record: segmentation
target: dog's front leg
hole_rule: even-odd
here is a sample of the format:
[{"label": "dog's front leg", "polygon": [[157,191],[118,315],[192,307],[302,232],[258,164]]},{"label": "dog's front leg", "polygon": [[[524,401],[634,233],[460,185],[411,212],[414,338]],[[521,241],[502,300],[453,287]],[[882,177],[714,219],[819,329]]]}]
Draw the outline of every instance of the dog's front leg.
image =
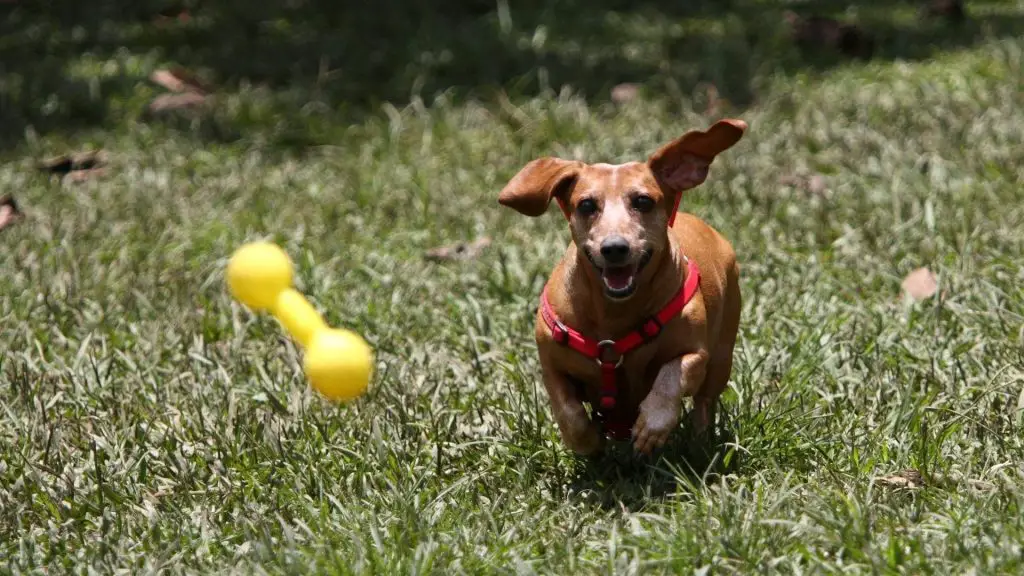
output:
[{"label": "dog's front leg", "polygon": [[583,456],[592,456],[600,452],[604,444],[604,439],[598,426],[590,419],[574,386],[563,374],[542,362],[542,378],[549,397],[553,415],[559,428],[563,441],[568,448]]},{"label": "dog's front leg", "polygon": [[684,397],[693,395],[700,387],[704,380],[707,366],[707,353],[702,350],[672,360],[662,366],[649,393],[641,403],[638,417],[633,429],[634,445],[638,452],[648,455],[654,450],[665,445],[672,431],[678,427],[682,409],[682,401]]}]

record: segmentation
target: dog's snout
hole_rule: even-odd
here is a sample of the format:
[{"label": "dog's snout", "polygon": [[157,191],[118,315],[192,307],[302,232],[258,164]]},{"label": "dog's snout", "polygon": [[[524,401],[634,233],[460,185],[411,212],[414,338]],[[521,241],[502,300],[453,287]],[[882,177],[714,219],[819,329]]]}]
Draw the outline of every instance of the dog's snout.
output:
[{"label": "dog's snout", "polygon": [[612,236],[602,241],[600,248],[601,254],[609,264],[620,264],[626,261],[630,254],[630,246],[626,239],[621,236]]}]

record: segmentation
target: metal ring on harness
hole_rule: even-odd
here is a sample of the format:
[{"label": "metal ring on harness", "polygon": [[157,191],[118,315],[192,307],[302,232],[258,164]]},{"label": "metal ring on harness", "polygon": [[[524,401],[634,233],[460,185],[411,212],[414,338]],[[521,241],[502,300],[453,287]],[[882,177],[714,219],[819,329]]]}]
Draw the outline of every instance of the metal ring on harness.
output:
[{"label": "metal ring on harness", "polygon": [[624,360],[624,355],[618,353],[615,349],[616,342],[612,340],[603,340],[597,343],[598,355],[595,359],[597,364],[603,367],[606,363],[610,363],[610,361],[606,362],[604,358],[604,354],[605,350],[611,350],[618,354],[618,358],[614,365],[614,368],[619,368],[622,364]]}]

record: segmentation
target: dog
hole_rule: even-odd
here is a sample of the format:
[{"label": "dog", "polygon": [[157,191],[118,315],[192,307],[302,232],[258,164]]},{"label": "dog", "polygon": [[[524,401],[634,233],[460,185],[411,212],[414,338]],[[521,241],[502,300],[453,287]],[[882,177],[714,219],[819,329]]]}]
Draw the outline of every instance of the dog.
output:
[{"label": "dog", "polygon": [[547,280],[536,317],[535,333],[544,384],[564,445],[581,456],[594,456],[603,451],[608,439],[631,440],[636,451],[647,456],[663,446],[680,424],[684,397],[694,397],[690,420],[694,431],[702,436],[714,422],[717,400],[730,380],[741,309],[738,262],[732,245],[718,232],[695,216],[677,211],[683,192],[704,183],[714,158],[740,141],[748,125],[739,119],[724,119],[704,131],[692,130],[657,150],[644,162],[590,164],[546,156],[529,162],[502,188],[498,203],[529,217],[542,216],[554,199],[568,220],[572,241]]}]

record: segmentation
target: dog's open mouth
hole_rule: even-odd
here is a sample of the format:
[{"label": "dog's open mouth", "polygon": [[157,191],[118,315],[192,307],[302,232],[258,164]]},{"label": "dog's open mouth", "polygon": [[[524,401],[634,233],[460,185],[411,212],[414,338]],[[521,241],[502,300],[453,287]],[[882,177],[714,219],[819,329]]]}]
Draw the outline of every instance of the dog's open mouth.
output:
[{"label": "dog's open mouth", "polygon": [[601,269],[601,277],[608,295],[617,298],[622,298],[630,295],[635,289],[635,280],[638,270],[638,266],[634,264],[624,266],[608,267]]},{"label": "dog's open mouth", "polygon": [[636,281],[644,266],[650,261],[652,254],[650,250],[645,250],[638,261],[626,265],[602,267],[585,251],[588,258],[594,266],[601,278],[607,296],[613,299],[624,299],[632,295],[637,287]]}]

